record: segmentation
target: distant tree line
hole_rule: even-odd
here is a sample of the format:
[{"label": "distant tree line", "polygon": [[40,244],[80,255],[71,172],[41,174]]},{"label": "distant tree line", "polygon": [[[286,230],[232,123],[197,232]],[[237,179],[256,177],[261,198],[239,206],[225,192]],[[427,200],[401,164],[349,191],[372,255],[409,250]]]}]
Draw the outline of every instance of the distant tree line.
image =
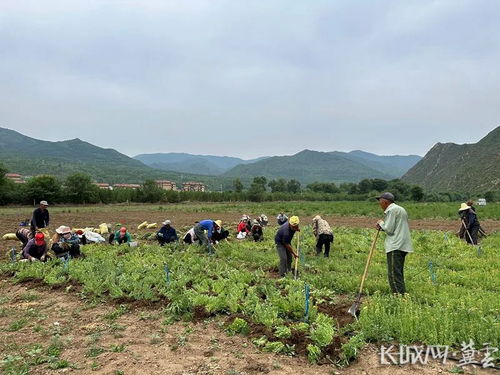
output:
[{"label": "distant tree line", "polygon": [[[320,182],[309,183],[304,189],[296,179],[287,180],[282,178],[268,181],[266,177],[255,177],[247,188],[238,178],[233,181],[233,190],[220,192],[192,192],[170,191],[161,189],[154,180],[147,180],[137,189],[124,188],[106,189],[101,189],[94,184],[90,176],[82,173],[75,173],[62,180],[50,175],[42,175],[31,178],[24,184],[18,184],[5,177],[7,171],[0,163],[0,205],[11,204],[35,204],[43,199],[53,203],[67,203],[80,204],[138,202],[167,202],[174,203],[186,201],[214,202],[247,201],[284,201],[297,200],[316,201],[365,200],[372,199],[384,191],[391,191],[399,201],[465,201],[474,195],[466,193],[449,192],[445,193],[425,193],[420,186],[408,184],[398,179],[387,181],[379,179],[365,179],[357,183],[344,183],[340,184]],[[483,196],[490,202],[500,198],[500,192],[486,192]]]}]

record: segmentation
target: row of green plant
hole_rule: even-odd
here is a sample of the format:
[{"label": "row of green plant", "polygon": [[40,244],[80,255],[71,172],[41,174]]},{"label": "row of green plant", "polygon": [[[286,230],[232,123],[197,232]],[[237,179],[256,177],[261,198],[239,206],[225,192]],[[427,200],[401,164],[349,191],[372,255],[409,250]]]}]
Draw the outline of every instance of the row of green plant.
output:
[{"label": "row of green plant", "polygon": [[[45,263],[11,263],[6,260],[0,263],[0,271],[13,276],[16,281],[39,279],[50,285],[77,283],[82,285],[84,293],[116,299],[158,301],[165,305],[168,319],[192,319],[198,316],[233,315],[241,320],[234,319],[227,329],[230,334],[250,334],[255,325],[266,328],[266,334],[253,340],[263,350],[293,355],[297,348],[290,338],[302,335],[307,345],[307,355],[311,362],[321,361],[335,337],[343,338],[342,354],[337,360],[346,364],[366,342],[393,342],[459,346],[462,342],[471,340],[480,345],[486,342],[498,347],[500,335],[499,311],[500,265],[497,254],[500,243],[500,234],[489,236],[479,247],[471,247],[448,233],[436,231],[413,231],[415,252],[407,257],[406,274],[408,296],[392,297],[387,286],[385,256],[381,241],[370,270],[360,320],[346,327],[338,325],[335,314],[330,314],[323,308],[338,306],[353,301],[374,230],[337,228],[331,258],[314,257],[314,239],[309,228],[304,228],[300,240],[301,257],[299,281],[288,277],[276,280],[277,257],[273,242],[274,228],[267,228],[265,242],[235,241],[220,244],[212,256],[197,246],[185,247],[179,244],[166,247],[144,244],[137,248],[96,245],[84,247],[87,258],[66,263],[56,260]],[[306,316],[306,285],[311,289],[310,308]],[[348,340],[343,336],[346,331],[355,331],[355,335]]]},{"label": "row of green plant", "polygon": [[[146,215],[150,212],[154,214],[162,211],[166,214],[185,213],[200,213],[200,219],[224,212],[234,214],[236,220],[245,212],[255,217],[263,213],[267,215],[271,224],[275,222],[275,217],[279,212],[292,213],[302,216],[314,216],[319,213],[328,216],[360,216],[376,218],[380,218],[383,214],[377,201],[374,199],[370,201],[310,202],[298,201],[259,202],[261,203],[241,202],[207,203],[188,202],[169,204],[90,205],[80,206],[50,205],[49,209],[51,214],[66,213],[72,213],[76,214],[85,212],[100,213],[108,213],[112,216],[120,215],[132,212],[140,212]],[[400,203],[407,210],[410,219],[423,219],[432,218],[458,220],[458,209],[461,204],[457,202],[449,203],[426,203],[404,202]],[[489,203],[485,206],[477,206],[476,209],[479,220],[488,219],[500,220],[500,203]],[[31,216],[34,207],[24,206],[19,207],[0,207],[0,214],[9,215],[16,214],[20,220]],[[457,221],[457,231],[461,223]],[[334,218],[331,225],[336,225]],[[486,230],[489,230],[488,225],[484,225]],[[147,215],[144,219],[148,219]]]}]

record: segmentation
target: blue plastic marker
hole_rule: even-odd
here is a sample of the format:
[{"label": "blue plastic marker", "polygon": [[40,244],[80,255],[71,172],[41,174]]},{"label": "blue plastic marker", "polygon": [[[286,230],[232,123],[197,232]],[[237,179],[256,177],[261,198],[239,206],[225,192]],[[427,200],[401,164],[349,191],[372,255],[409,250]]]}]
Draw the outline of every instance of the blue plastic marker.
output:
[{"label": "blue plastic marker", "polygon": [[166,276],[166,284],[168,285],[170,282],[170,272],[167,264],[165,264],[164,269]]},{"label": "blue plastic marker", "polygon": [[435,284],[437,283],[436,276],[434,272],[434,266],[432,261],[429,261],[428,265],[430,273],[431,273],[431,280],[433,284]]},{"label": "blue plastic marker", "polygon": [[310,290],[309,285],[305,284],[305,313],[304,315],[305,321],[308,321],[309,315],[309,304]]},{"label": "blue plastic marker", "polygon": [[14,263],[17,261],[16,250],[14,245],[11,249],[11,262]]},{"label": "blue plastic marker", "polygon": [[67,271],[69,266],[69,262],[71,258],[72,257],[68,254],[66,258],[65,256],[64,263],[64,270]]}]

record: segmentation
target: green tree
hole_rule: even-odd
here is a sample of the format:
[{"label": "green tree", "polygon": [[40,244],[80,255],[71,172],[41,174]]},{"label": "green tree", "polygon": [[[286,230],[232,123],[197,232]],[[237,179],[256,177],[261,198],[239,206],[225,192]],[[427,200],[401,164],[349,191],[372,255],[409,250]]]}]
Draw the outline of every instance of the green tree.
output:
[{"label": "green tree", "polygon": [[387,190],[388,185],[387,181],[380,179],[376,178],[372,180],[372,189],[377,191],[380,192]]},{"label": "green tree", "polygon": [[99,196],[98,188],[92,181],[91,177],[85,174],[81,173],[76,173],[67,177],[64,183],[64,194],[67,200],[72,203],[94,203],[98,202]]},{"label": "green tree", "polygon": [[42,175],[31,178],[26,184],[25,190],[27,199],[31,201],[35,201],[37,203],[41,200],[46,200],[50,203],[60,201],[61,195],[61,184],[54,176],[48,175]]},{"label": "green tree", "polygon": [[299,193],[301,190],[301,186],[300,182],[294,179],[291,179],[287,184],[287,191],[290,193]]},{"label": "green tree", "polygon": [[423,200],[424,196],[424,192],[422,188],[420,186],[416,186],[416,185],[412,187],[410,191],[411,197],[411,199],[418,202]]},{"label": "green tree", "polygon": [[238,178],[236,178],[233,182],[233,187],[235,192],[241,193],[242,192],[244,187],[240,179]]},{"label": "green tree", "polygon": [[258,177],[254,177],[252,184],[258,185],[262,190],[264,192],[268,191],[267,190],[266,188],[267,182],[267,181],[266,177],[262,176]]},{"label": "green tree", "polygon": [[8,180],[5,176],[6,172],[7,174],[7,169],[0,162],[0,204],[6,204],[8,201],[8,195],[9,191],[8,186]]},{"label": "green tree", "polygon": [[266,178],[262,176],[263,177],[254,177],[253,181],[248,191],[248,196],[251,201],[259,202],[263,200],[264,196],[264,194],[266,191],[266,186],[267,180]]},{"label": "green tree", "polygon": [[487,202],[495,202],[496,195],[494,191],[489,191],[484,194],[484,198],[485,198]]},{"label": "green tree", "polygon": [[153,180],[146,180],[139,190],[139,199],[143,202],[149,202],[153,203],[161,201],[164,197],[165,190],[159,187],[157,183]]},{"label": "green tree", "polygon": [[357,192],[361,194],[365,194],[369,193],[372,189],[372,181],[369,179],[363,179],[358,183],[358,187]]},{"label": "green tree", "polygon": [[287,182],[285,179],[281,178],[277,179],[279,180],[273,180],[269,181],[268,185],[273,193],[278,192],[286,192],[287,188]]}]

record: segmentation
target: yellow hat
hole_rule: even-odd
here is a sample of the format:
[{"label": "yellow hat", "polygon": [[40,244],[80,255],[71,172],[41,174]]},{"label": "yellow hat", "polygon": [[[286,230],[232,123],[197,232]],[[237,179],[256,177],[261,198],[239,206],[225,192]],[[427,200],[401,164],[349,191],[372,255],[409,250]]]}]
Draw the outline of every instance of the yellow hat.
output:
[{"label": "yellow hat", "polygon": [[222,221],[220,220],[216,220],[215,223],[220,229],[222,226]]},{"label": "yellow hat", "polygon": [[289,220],[290,225],[294,226],[298,226],[300,221],[299,222],[299,217],[297,216],[292,216]]},{"label": "yellow hat", "polygon": [[466,203],[462,203],[459,209],[459,211],[461,211],[465,210],[470,209],[470,205],[469,207]]}]

